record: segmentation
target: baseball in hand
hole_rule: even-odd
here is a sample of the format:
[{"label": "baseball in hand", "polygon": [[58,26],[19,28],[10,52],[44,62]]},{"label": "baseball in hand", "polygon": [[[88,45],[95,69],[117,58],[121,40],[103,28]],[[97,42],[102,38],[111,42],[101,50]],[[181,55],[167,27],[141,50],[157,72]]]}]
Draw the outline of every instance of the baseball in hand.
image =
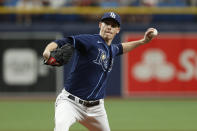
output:
[{"label": "baseball in hand", "polygon": [[151,33],[152,37],[154,37],[158,35],[158,33],[157,29],[153,28],[152,27],[153,32]]}]

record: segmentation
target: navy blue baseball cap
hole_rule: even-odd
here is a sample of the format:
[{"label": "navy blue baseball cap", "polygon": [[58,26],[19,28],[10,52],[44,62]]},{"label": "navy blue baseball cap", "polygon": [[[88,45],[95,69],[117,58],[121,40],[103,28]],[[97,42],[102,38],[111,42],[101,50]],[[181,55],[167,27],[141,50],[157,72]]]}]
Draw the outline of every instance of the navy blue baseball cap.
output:
[{"label": "navy blue baseball cap", "polygon": [[105,20],[106,19],[112,19],[117,22],[117,23],[120,27],[121,23],[121,19],[119,15],[113,12],[107,12],[106,14],[105,12],[101,19],[101,21]]}]

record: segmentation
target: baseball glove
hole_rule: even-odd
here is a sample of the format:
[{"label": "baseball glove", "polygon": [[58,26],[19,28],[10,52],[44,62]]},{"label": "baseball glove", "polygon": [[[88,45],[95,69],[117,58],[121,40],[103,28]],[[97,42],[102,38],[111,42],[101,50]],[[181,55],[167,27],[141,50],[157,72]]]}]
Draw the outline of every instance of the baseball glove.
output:
[{"label": "baseball glove", "polygon": [[70,44],[68,44],[70,43],[66,44],[60,48],[58,48],[50,52],[50,56],[48,60],[44,61],[44,64],[54,66],[61,66],[68,63],[70,59],[71,58],[74,51],[74,47]]}]

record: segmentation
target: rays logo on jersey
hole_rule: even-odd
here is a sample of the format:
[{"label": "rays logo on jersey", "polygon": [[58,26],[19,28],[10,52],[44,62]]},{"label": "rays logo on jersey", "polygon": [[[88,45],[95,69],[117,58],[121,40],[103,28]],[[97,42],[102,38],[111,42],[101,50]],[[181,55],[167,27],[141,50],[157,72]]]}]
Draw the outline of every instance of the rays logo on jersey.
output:
[{"label": "rays logo on jersey", "polygon": [[[111,58],[111,62],[108,61],[110,60],[108,57],[107,59],[106,52],[105,51],[99,48],[98,50],[99,52],[96,59],[97,60],[93,60],[94,63],[102,66],[103,70],[106,71],[110,72],[112,70],[113,62],[113,58],[112,60]],[[108,67],[108,63],[111,63],[110,64]]]}]

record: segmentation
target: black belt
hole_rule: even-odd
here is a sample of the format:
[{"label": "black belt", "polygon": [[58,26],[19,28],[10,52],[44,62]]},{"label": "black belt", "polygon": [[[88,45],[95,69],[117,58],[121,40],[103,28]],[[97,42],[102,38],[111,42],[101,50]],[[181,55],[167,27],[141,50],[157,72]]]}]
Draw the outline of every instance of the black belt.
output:
[{"label": "black belt", "polygon": [[[86,101],[79,99],[79,103],[87,107],[91,107],[94,106],[99,105],[100,101],[99,100],[93,101]],[[68,98],[74,101],[75,101],[76,98],[74,97],[76,96],[70,95],[69,94]]]}]

